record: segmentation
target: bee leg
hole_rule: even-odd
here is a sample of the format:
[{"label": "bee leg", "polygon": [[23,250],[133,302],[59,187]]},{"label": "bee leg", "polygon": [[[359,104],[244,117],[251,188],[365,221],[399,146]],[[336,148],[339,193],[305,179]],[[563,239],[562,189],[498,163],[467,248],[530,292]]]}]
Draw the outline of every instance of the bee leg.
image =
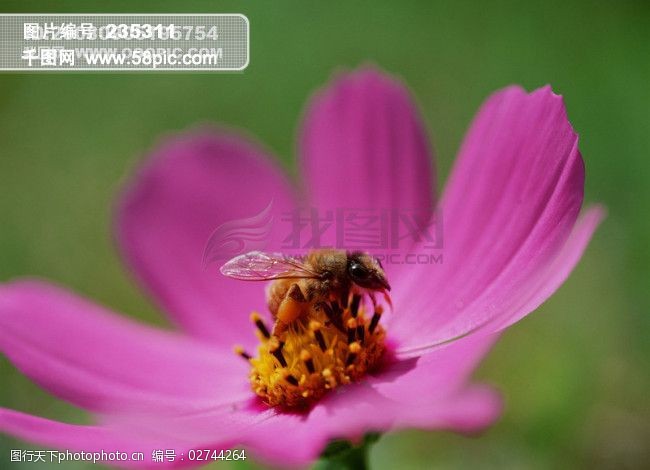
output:
[{"label": "bee leg", "polygon": [[341,299],[341,304],[344,310],[348,307],[350,293],[350,289],[346,288],[342,290]]},{"label": "bee leg", "polygon": [[342,313],[342,309],[337,299],[336,300],[335,298],[331,300],[330,305],[334,312],[338,314],[340,314]]},{"label": "bee leg", "polygon": [[278,319],[275,323],[272,330],[272,336],[276,338],[282,342],[284,341],[284,338],[289,326],[288,324]]},{"label": "bee leg", "polygon": [[340,311],[336,311],[331,307],[329,303],[325,302],[321,302],[316,305],[316,307],[324,312],[330,322],[338,329],[343,332],[346,331],[343,325]]},{"label": "bee leg", "polygon": [[277,311],[276,322],[274,325],[272,334],[277,337],[281,335],[284,336],[290,324],[301,316],[305,311],[309,304],[298,284],[293,284],[288,290],[284,298],[280,304]]},{"label": "bee leg", "polygon": [[287,296],[299,302],[307,302],[307,301],[298,284],[294,283],[289,289],[287,293]]},{"label": "bee leg", "polygon": [[358,314],[359,308],[362,298],[362,296],[358,294],[354,294],[352,300],[350,307],[350,311],[353,318],[356,318]]}]

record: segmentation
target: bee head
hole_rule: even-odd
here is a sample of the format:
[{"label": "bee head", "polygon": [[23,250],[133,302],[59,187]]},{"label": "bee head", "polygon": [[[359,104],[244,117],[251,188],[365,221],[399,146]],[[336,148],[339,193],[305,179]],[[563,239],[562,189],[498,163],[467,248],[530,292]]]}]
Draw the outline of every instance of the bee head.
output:
[{"label": "bee head", "polygon": [[366,253],[360,252],[353,252],[348,254],[347,265],[347,272],[351,280],[360,287],[373,290],[390,290],[390,286],[386,278],[386,276],[379,260]]}]

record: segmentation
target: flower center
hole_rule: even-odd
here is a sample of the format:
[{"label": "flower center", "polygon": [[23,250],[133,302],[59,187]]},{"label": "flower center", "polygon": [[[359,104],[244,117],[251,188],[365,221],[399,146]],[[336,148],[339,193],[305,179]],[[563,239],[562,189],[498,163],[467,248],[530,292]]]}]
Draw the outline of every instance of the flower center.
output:
[{"label": "flower center", "polygon": [[378,324],[384,309],[380,304],[373,307],[371,316],[367,311],[360,295],[354,294],[347,306],[342,307],[336,302],[311,308],[310,313],[292,322],[281,340],[270,334],[269,330],[257,313],[251,314],[251,320],[256,326],[260,343],[255,358],[248,354],[240,347],[236,347],[235,351],[250,362],[252,368],[249,376],[253,391],[268,405],[288,409],[307,408],[323,396],[326,392],[339,386],[360,380],[369,370],[378,365],[384,351],[385,330]]}]

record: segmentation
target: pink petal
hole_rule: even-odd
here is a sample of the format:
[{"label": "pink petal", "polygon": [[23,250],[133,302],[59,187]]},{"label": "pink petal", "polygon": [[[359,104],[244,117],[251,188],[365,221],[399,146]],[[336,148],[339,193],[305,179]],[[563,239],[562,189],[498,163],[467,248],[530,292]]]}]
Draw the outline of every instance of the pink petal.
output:
[{"label": "pink petal", "polygon": [[472,373],[487,354],[492,346],[498,340],[498,335],[477,335],[458,340],[445,346],[431,351],[419,357],[395,360],[388,368],[376,376],[369,377],[367,381],[368,385],[381,395],[389,399],[403,404],[405,408],[420,403],[425,404],[436,398],[452,395],[465,386],[470,379]]},{"label": "pink petal", "polygon": [[76,451],[94,452],[104,450],[108,452],[120,451],[129,452],[144,451],[140,442],[136,442],[122,438],[118,435],[113,434],[103,428],[96,426],[75,425],[57,422],[7,409],[0,408],[0,432],[10,434],[20,439],[48,446],[49,448],[68,449]]},{"label": "pink petal", "polygon": [[[258,459],[270,464],[283,467],[305,466],[316,460],[331,439],[349,439],[357,442],[367,431],[386,432],[409,428],[451,430],[461,432],[477,432],[492,424],[500,415],[502,404],[497,393],[485,386],[473,386],[459,390],[456,394],[432,398],[426,402],[413,403],[408,405],[385,398],[369,389],[363,389],[362,385],[349,387],[341,393],[332,395],[321,402],[307,415],[275,412],[271,409],[261,413],[257,410],[242,410],[230,416],[204,414],[149,422],[150,429],[162,429],[166,439],[172,441],[182,436],[191,440],[202,436],[208,443],[228,433],[238,445],[243,445]],[[141,431],[142,421],[136,424]]]},{"label": "pink petal", "polygon": [[393,428],[397,429],[414,428],[428,430],[449,430],[462,433],[477,433],[492,425],[500,417],[503,405],[500,395],[490,387],[483,385],[474,385],[462,390],[457,394],[452,396],[446,401],[435,406],[420,403],[410,408],[406,408],[405,414],[400,414]]},{"label": "pink petal", "polygon": [[233,406],[229,410],[222,408],[185,415],[153,417],[144,421],[122,421],[121,425],[131,429],[137,428],[144,435],[155,430],[164,430],[169,440],[183,439],[221,442],[227,436],[244,445],[260,459],[283,467],[306,465],[318,457],[329,440],[339,438],[357,440],[367,431],[391,431],[404,428],[441,429],[469,432],[481,430],[498,418],[501,408],[500,398],[494,391],[484,386],[466,385],[469,376],[496,338],[492,337],[475,337],[462,340],[419,358],[394,362],[384,371],[357,384],[339,389],[327,396],[307,414],[280,413],[260,406]]},{"label": "pink petal", "polygon": [[[428,338],[420,337],[404,331],[400,326],[391,329],[391,333],[405,335],[397,354],[402,358],[418,356],[449,341],[455,341],[459,338],[475,333],[488,334],[503,330],[536,309],[558,289],[567,278],[580,259],[598,225],[604,219],[605,211],[599,205],[585,211],[579,218],[574,228],[565,244],[552,260],[524,279],[508,280],[507,289],[499,282],[495,282],[478,298],[460,312],[444,327]],[[512,282],[519,282],[518,288],[514,286]]]},{"label": "pink petal", "polygon": [[[307,465],[317,458],[331,439],[346,438],[359,441],[366,432],[373,431],[384,432],[412,428],[432,430],[452,430],[462,432],[477,432],[492,424],[499,416],[501,407],[500,398],[487,388],[470,389],[446,401],[433,401],[425,405],[414,405],[408,408],[401,407],[397,408],[389,402],[375,401],[371,403],[357,402],[353,408],[335,407],[328,408],[320,407],[314,410],[306,421],[297,416],[284,415],[275,420],[270,420],[252,429],[245,438],[253,454],[258,458],[271,464],[294,467]],[[368,418],[363,422],[356,419],[356,415],[363,415]]]},{"label": "pink petal", "polygon": [[493,330],[503,329],[517,321],[539,306],[557,290],[567,278],[581,257],[596,229],[605,217],[606,213],[603,207],[595,206],[587,209],[581,213],[577,222],[567,241],[556,257],[545,270],[539,272],[536,278],[531,279],[526,290],[522,289],[516,303],[511,304],[508,310],[510,315],[503,315],[489,327]]},{"label": "pink petal", "polygon": [[[209,240],[216,229],[226,227],[232,243],[242,242],[239,252],[253,249],[278,250],[285,231],[279,221],[282,214],[293,209],[293,198],[288,183],[281,173],[257,146],[237,136],[224,132],[201,131],[182,135],[169,139],[155,151],[128,186],[122,197],[117,216],[117,230],[118,240],[127,260],[141,280],[178,324],[193,335],[214,340],[219,344],[229,348],[235,343],[252,344],[256,341],[248,319],[251,309],[265,309],[264,288],[258,283],[248,283],[224,278],[217,269],[227,258],[203,268],[203,255]],[[264,214],[267,209],[271,219],[251,228],[249,218]]]},{"label": "pink petal", "polygon": [[[445,234],[442,265],[417,265],[401,279],[394,296],[396,315],[389,329],[401,343],[401,350],[417,355],[432,345],[482,329],[486,333],[498,331],[530,312],[559,286],[577,262],[600,218],[592,213],[574,228],[583,197],[584,167],[577,145],[577,136],[568,122],[562,99],[546,87],[529,94],[518,88],[511,87],[493,95],[482,108],[469,131],[442,201]],[[518,305],[533,295],[537,302]],[[541,279],[552,279],[545,284]]]},{"label": "pink petal", "polygon": [[246,364],[232,354],[223,353],[180,335],[156,330],[121,317],[57,287],[36,281],[22,281],[0,286],[0,350],[26,375],[50,392],[79,406],[94,410],[181,410],[201,409],[250,397]]},{"label": "pink petal", "polygon": [[[161,468],[199,466],[201,462],[187,462],[188,449],[204,449],[197,443],[193,444],[183,440],[172,441],[166,438],[153,435],[144,436],[125,428],[117,429],[105,426],[67,424],[29,415],[15,411],[0,408],[0,432],[40,445],[46,450],[57,449],[61,451],[97,453],[101,463],[101,452],[126,454],[127,460],[104,459],[106,465],[128,468]],[[174,452],[177,457],[174,462],[152,462],[153,451],[168,451]],[[225,441],[220,444],[211,444],[212,449],[228,449],[234,446],[231,441]],[[50,462],[51,455],[47,452],[44,456],[45,462]],[[183,461],[180,456],[186,456]],[[141,457],[145,459],[135,461]],[[144,455],[135,457],[140,453]]]},{"label": "pink petal", "polygon": [[[416,107],[404,86],[397,80],[372,68],[364,68],[341,76],[314,97],[307,110],[300,143],[302,171],[312,204],[319,209],[319,216],[326,217],[326,210],[345,209],[372,209],[366,213],[378,218],[381,210],[398,209],[408,212],[422,223],[426,223],[432,211],[435,183],[432,158],[424,127]],[[335,244],[334,229],[325,232],[324,243]]]}]

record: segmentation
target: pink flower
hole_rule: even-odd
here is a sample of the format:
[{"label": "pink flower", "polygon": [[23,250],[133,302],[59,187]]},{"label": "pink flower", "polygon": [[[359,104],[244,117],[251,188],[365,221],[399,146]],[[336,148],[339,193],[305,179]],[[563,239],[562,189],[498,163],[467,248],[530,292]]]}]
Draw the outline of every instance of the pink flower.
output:
[{"label": "pink flower", "polygon": [[[310,204],[322,210],[339,207],[433,210],[437,203],[444,217],[443,264],[386,265],[395,309],[381,320],[395,357],[378,372],[328,394],[306,413],[292,413],[262,406],[254,399],[248,379],[249,366],[231,351],[236,342],[253,351],[256,343],[248,318],[252,310],[266,312],[263,285],[228,279],[201,265],[202,250],[215,227],[230,220],[250,217],[271,204],[275,221],[299,203],[292,186],[260,146],[229,131],[198,131],[167,139],[137,172],[119,200],[116,223],[117,239],[129,265],[182,332],[167,332],[137,323],[41,280],[19,280],[0,286],[0,349],[23,373],[54,395],[92,412],[97,424],[85,426],[62,423],[0,408],[0,431],[49,447],[89,451],[144,452],[146,464],[153,449],[174,449],[178,454],[193,449],[224,449],[241,445],[266,462],[295,466],[312,462],[332,438],[357,439],[366,432],[412,428],[475,431],[491,424],[500,415],[500,397],[489,387],[468,382],[471,372],[496,340],[497,333],[535,309],[559,287],[576,264],[604,213],[598,206],[580,213],[583,197],[584,169],[576,135],[568,121],[562,99],[547,86],[529,94],[517,86],[497,91],[482,106],[467,135],[441,201],[434,201],[435,176],[424,126],[406,90],[396,80],[369,68],[339,77],[312,100],[304,120],[299,143],[302,186]],[[279,223],[272,226],[266,250],[279,252],[284,234]],[[121,465],[143,465],[136,462],[110,462]]]}]

